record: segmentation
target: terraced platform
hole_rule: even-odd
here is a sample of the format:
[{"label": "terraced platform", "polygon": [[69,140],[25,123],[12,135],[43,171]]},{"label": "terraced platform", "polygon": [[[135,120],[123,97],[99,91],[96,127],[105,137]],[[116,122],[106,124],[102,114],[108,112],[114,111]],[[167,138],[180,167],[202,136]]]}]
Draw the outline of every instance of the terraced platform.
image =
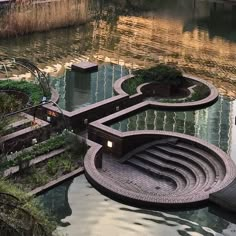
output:
[{"label": "terraced platform", "polygon": [[236,169],[234,164],[228,156],[224,152],[212,145],[205,146],[199,145],[205,143],[196,138],[192,138],[200,142],[187,142],[178,135],[180,137],[167,137],[148,143],[133,150],[120,159],[117,159],[108,154],[103,154],[102,159],[102,165],[95,169],[91,170],[91,154],[85,162],[86,175],[88,179],[98,190],[116,200],[129,204],[148,207],[150,206],[173,207],[181,205],[192,206],[196,206],[196,203],[202,203],[208,201],[209,195],[218,191],[229,185],[235,178]]}]

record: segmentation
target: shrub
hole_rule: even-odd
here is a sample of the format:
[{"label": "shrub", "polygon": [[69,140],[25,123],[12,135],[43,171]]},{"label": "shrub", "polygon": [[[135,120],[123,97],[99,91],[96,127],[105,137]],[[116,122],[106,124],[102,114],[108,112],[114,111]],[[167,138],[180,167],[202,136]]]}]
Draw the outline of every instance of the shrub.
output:
[{"label": "shrub", "polygon": [[40,155],[42,155],[59,148],[63,147],[65,144],[65,134],[61,134],[56,136],[55,136],[42,143],[37,144],[32,147],[32,150],[23,151],[17,155],[15,159],[13,160],[9,160],[2,163],[1,162],[0,169],[1,170],[3,170],[12,166],[18,165],[23,162],[27,162],[31,160]]},{"label": "shrub", "polygon": [[182,83],[182,73],[179,69],[163,64],[159,64],[159,65],[152,67],[148,69],[142,69],[134,71],[135,78],[127,80],[124,84],[123,87],[124,90],[131,95],[136,93],[136,90],[138,86],[144,83],[149,82],[154,82],[163,83],[172,86],[180,86]]},{"label": "shrub", "polygon": [[47,164],[47,172],[48,174],[53,176],[54,175],[57,173],[58,169],[58,163],[57,159],[52,159],[48,161]]},{"label": "shrub", "polygon": [[[71,154],[72,158],[78,158],[78,156],[84,156],[87,151],[87,145],[86,140],[72,133],[68,132],[67,133],[66,137],[65,135],[65,140],[67,148],[69,149]],[[82,163],[82,160],[81,161]]]},{"label": "shrub", "polygon": [[39,103],[42,99],[43,95],[43,91],[41,89],[39,85],[25,81],[4,80],[3,80],[1,81],[0,82],[0,90],[15,90],[20,91],[26,94],[30,97],[32,103],[35,104]]},{"label": "shrub", "polygon": [[10,95],[4,92],[1,92],[0,90],[0,114],[6,114],[11,112],[16,111],[24,107],[22,101],[17,99],[14,95]]},{"label": "shrub", "polygon": [[144,81],[150,82],[151,81],[160,82],[170,84],[178,84],[181,82],[182,78],[182,72],[176,68],[164,64],[160,64],[152,68],[139,70],[135,71],[134,73],[137,77],[141,77],[143,80]]},{"label": "shrub", "polygon": [[[18,234],[41,236],[52,235],[52,231],[55,229],[56,225],[53,221],[49,221],[49,217],[41,210],[38,202],[11,183],[6,181],[7,180],[0,179],[1,208],[1,217],[0,215],[1,222],[7,222],[7,224],[13,231],[16,230],[20,233]],[[0,233],[4,235],[4,229],[2,229]],[[27,232],[24,230],[27,229]],[[21,227],[18,226],[21,225]]]}]

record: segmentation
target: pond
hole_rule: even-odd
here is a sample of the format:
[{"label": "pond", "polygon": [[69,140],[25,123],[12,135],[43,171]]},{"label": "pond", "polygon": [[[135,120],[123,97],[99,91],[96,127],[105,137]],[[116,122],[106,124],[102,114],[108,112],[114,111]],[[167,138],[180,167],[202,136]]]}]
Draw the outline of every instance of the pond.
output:
[{"label": "pond", "polygon": [[41,68],[51,71],[61,73],[61,68],[67,63],[78,60],[103,61],[112,62],[130,67],[146,67],[161,62],[177,65],[182,68],[185,72],[197,75],[212,82],[219,88],[221,93],[236,98],[235,76],[236,72],[235,62],[236,58],[236,6],[223,1],[191,0],[156,0],[152,1],[146,0],[137,1],[133,0],[89,0],[84,2],[84,8],[93,18],[85,24],[67,28],[50,31],[46,33],[35,33],[21,37],[0,40],[0,57],[25,57],[33,61]]},{"label": "pond", "polygon": [[204,236],[223,236],[221,235],[233,236],[232,232],[236,229],[236,225],[225,220],[211,212],[209,208],[203,208],[198,210],[194,210],[174,212],[165,212],[139,209],[121,204],[110,199],[102,195],[92,188],[83,175],[82,175],[52,190],[40,197],[40,199],[50,212],[55,215],[60,225],[58,231],[64,233],[70,236],[75,236],[79,235],[86,236],[112,235],[117,236],[125,235],[129,236],[144,235],[171,235],[175,236],[179,235]]},{"label": "pond", "polygon": [[199,110],[182,112],[160,111],[154,109],[150,109],[138,112],[138,113],[116,122],[110,125],[110,127],[123,132],[129,131],[142,130],[159,130],[170,131],[187,134],[189,135],[198,137],[219,147],[230,155],[232,156],[232,158],[236,157],[236,153],[232,153],[232,150],[236,143],[233,143],[233,137],[236,132],[235,117],[233,113],[233,109],[236,105],[236,103],[224,97],[220,97],[217,103],[207,108]]},{"label": "pond", "polygon": [[129,70],[122,66],[116,64],[108,63],[104,63],[98,66],[98,72],[88,73],[77,72],[69,70],[66,70],[66,74],[59,78],[52,78],[51,85],[59,92],[60,98],[59,103],[58,103],[61,108],[68,111],[72,111],[98,102],[109,98],[114,96],[113,87],[114,82],[118,79],[125,75],[129,74]]},{"label": "pond", "polygon": [[[187,0],[88,0],[85,9],[94,16],[90,21],[82,25],[40,33],[35,33],[21,37],[0,40],[0,59],[5,56],[10,57],[25,57],[33,61],[41,68],[52,73],[54,77],[61,77],[61,81],[55,81],[55,86],[61,89],[62,96],[60,105],[68,111],[112,96],[111,86],[112,82],[111,69],[114,63],[118,76],[122,66],[131,69],[149,66],[161,62],[177,65],[186,72],[196,75],[211,82],[219,89],[220,93],[234,99],[236,95],[236,65],[236,6],[223,1]],[[189,235],[193,236],[202,235],[235,235],[236,225],[209,212],[207,208],[198,210],[173,212],[147,211],[126,206],[113,201],[103,196],[90,186],[83,175],[67,183],[57,187],[40,197],[46,208],[53,213],[61,224],[59,229],[70,236],[77,235],[169,235]],[[148,111],[147,122],[138,123],[138,128],[163,128],[164,123],[166,128],[195,135],[219,146],[230,154],[236,162],[236,136],[235,125],[236,107],[235,102],[222,97],[218,103],[209,108],[193,112],[171,114],[162,112]],[[101,76],[99,83],[99,99],[91,100],[91,88],[96,84],[91,74],[91,84],[85,84],[84,97],[81,101],[66,99],[65,80],[73,75],[66,72],[64,66],[79,60],[88,60],[103,63],[109,63],[106,91],[102,89],[105,77]],[[77,94],[76,89],[68,93],[75,98]],[[156,113],[160,123],[154,123],[153,117]],[[9,74],[17,74],[14,68],[9,68]],[[123,121],[122,129],[127,129],[127,121]],[[145,119],[146,114],[140,114],[140,119]],[[137,121],[137,117],[132,118],[132,125]],[[0,77],[4,77],[6,72],[2,71]],[[66,101],[72,104],[67,105]]]}]

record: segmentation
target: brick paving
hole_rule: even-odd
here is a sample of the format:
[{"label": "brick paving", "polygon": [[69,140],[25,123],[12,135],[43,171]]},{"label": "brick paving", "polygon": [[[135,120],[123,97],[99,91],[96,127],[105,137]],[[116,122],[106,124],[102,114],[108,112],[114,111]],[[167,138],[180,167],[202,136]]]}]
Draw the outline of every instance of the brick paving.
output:
[{"label": "brick paving", "polygon": [[[153,140],[150,145],[146,144],[137,148],[132,150],[130,153],[120,160],[112,154],[103,154],[101,159],[102,146],[98,144],[94,144],[85,157],[85,172],[86,176],[93,186],[103,193],[116,200],[129,204],[148,207],[165,207],[194,206],[198,203],[209,201],[209,195],[218,191],[228,186],[236,178],[236,167],[232,160],[220,149],[197,138],[172,132],[158,131],[133,131],[122,134],[122,139],[134,136],[141,139],[142,135],[146,136],[149,135],[157,139],[156,144]],[[96,160],[102,160],[102,164],[97,168],[95,164]],[[165,139],[170,141],[160,142]],[[174,141],[170,139],[177,139]]]}]

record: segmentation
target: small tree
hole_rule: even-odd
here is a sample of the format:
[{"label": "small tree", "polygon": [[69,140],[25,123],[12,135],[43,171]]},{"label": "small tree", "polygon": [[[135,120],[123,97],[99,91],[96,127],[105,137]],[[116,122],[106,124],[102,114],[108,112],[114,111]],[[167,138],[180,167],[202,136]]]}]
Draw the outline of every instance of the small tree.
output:
[{"label": "small tree", "polygon": [[159,65],[152,67],[148,69],[144,69],[135,71],[134,74],[138,77],[142,77],[143,82],[148,82],[153,81],[163,83],[172,86],[178,86],[182,84],[182,72],[178,69],[174,67],[163,64],[159,64]]},{"label": "small tree", "polygon": [[163,64],[159,64],[159,65],[152,67],[148,69],[137,70],[137,71],[133,73],[137,76],[136,81],[142,81],[142,83],[149,82],[155,82],[166,86],[166,94],[171,94],[176,92],[177,88],[183,85],[183,79],[182,72],[178,69],[174,67]]}]

